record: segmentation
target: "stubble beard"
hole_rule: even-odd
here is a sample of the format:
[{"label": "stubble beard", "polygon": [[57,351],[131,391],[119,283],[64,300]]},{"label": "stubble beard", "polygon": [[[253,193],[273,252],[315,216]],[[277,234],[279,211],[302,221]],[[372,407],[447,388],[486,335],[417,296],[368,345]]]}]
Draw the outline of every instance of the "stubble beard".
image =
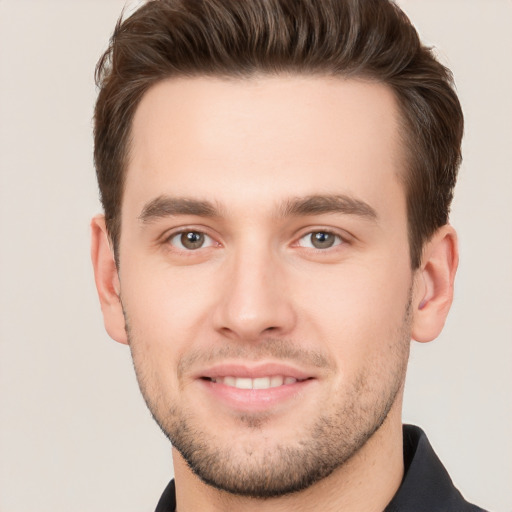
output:
[{"label": "stubble beard", "polygon": [[[341,394],[344,399],[327,410],[315,419],[305,418],[304,427],[301,437],[292,443],[284,444],[276,440],[270,443],[265,433],[266,415],[239,415],[239,423],[254,434],[253,442],[241,448],[232,442],[221,442],[207,424],[198,423],[192,407],[164,404],[157,392],[152,394],[150,384],[144,372],[143,355],[137,352],[137,340],[133,339],[127,326],[134,365],[141,392],[154,419],[194,473],[206,484],[234,495],[263,499],[282,496],[304,490],[328,476],[352,458],[381,427],[403,388],[410,348],[411,316],[411,299],[409,299],[403,321],[389,347],[393,354],[384,374],[371,365]],[[283,349],[283,343],[277,343],[281,354]]]}]

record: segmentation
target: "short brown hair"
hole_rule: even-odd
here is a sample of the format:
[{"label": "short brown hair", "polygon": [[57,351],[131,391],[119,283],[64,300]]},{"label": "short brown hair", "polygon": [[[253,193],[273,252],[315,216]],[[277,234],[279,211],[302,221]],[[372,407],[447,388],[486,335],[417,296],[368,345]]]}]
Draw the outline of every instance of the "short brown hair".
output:
[{"label": "short brown hair", "polygon": [[288,73],[366,78],[387,84],[395,93],[402,115],[402,136],[407,154],[406,169],[403,178],[407,200],[410,252],[412,269],[420,265],[423,245],[439,227],[447,223],[457,172],[461,159],[460,149],[463,130],[463,114],[453,87],[452,73],[436,60],[431,50],[421,44],[418,34],[406,16],[395,4],[386,0],[150,0],[124,21],[118,21],[109,46],[97,65],[96,80],[100,90],[95,109],[95,163],[107,228],[117,254],[121,225],[120,214],[132,119],[143,94],[156,82],[174,76],[216,76],[247,77],[256,74]]}]

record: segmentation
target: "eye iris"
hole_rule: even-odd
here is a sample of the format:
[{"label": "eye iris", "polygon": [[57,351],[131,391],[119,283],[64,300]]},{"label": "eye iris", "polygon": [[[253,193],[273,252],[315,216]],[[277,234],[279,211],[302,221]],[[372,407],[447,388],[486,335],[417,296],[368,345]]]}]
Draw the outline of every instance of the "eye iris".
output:
[{"label": "eye iris", "polygon": [[328,248],[333,246],[335,239],[334,235],[330,233],[324,232],[316,232],[311,234],[311,239],[312,245],[316,248],[322,249],[323,248]]},{"label": "eye iris", "polygon": [[183,246],[189,249],[197,249],[201,247],[204,243],[204,234],[196,232],[186,232],[181,235],[181,242]]}]

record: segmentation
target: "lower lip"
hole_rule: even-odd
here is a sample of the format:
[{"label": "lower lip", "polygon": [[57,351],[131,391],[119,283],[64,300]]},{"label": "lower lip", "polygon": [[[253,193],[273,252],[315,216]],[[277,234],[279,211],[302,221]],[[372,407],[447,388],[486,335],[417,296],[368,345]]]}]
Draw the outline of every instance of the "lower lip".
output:
[{"label": "lower lip", "polygon": [[221,383],[217,383],[200,378],[199,382],[215,399],[222,402],[232,409],[245,412],[258,412],[267,411],[272,408],[285,403],[294,399],[301,395],[306,389],[312,385],[315,379],[308,379],[285,385],[264,389],[241,389]]}]

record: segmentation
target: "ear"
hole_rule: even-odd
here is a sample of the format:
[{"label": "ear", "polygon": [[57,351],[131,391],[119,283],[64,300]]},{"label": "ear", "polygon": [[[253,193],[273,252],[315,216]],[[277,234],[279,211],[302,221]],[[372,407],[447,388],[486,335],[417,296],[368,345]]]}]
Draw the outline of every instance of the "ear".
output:
[{"label": "ear", "polygon": [[429,342],[436,338],[442,330],[453,299],[454,279],[458,264],[458,251],[456,231],[448,224],[437,230],[431,239],[424,247],[421,266],[416,272],[413,299],[413,315],[412,338],[420,342]]},{"label": "ear", "polygon": [[116,341],[124,344],[128,343],[122,306],[120,298],[120,283],[119,279],[113,251],[106,228],[105,220],[103,215],[98,215],[91,220],[91,256],[94,269],[95,281],[103,314],[105,327],[110,337]]}]

